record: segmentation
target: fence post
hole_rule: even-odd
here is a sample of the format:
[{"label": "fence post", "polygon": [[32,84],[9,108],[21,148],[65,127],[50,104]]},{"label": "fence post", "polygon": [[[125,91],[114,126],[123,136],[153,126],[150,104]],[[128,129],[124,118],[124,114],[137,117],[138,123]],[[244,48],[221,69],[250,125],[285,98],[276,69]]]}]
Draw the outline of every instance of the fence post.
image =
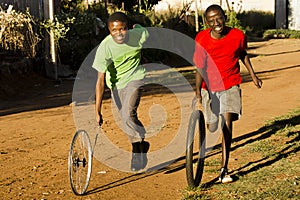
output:
[{"label": "fence post", "polygon": [[[45,43],[46,50],[45,48],[46,58],[46,64],[45,62],[46,72],[47,72],[47,68],[51,68],[49,69],[48,70],[52,71],[53,69],[53,73],[47,74],[55,79],[58,79],[57,60],[56,49],[55,45],[54,36],[53,30],[50,30],[50,34],[48,38],[48,39],[45,40],[46,45]],[[53,0],[46,0],[44,3],[44,18],[45,20],[49,19],[49,20],[53,21],[54,17],[54,4]]]}]

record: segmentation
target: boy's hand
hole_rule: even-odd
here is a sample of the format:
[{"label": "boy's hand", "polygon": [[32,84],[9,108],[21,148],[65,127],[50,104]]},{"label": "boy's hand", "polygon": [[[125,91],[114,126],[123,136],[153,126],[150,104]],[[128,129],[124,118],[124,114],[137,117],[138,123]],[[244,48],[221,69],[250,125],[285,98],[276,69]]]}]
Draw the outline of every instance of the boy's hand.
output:
[{"label": "boy's hand", "polygon": [[194,110],[198,109],[202,111],[203,111],[202,102],[202,97],[199,97],[195,96],[192,101],[192,109]]},{"label": "boy's hand", "polygon": [[133,27],[134,28],[139,27],[137,26],[141,26],[138,24],[134,24]]},{"label": "boy's hand", "polygon": [[253,78],[253,81],[257,88],[261,88],[262,86],[262,80],[260,79],[256,76]]},{"label": "boy's hand", "polygon": [[96,117],[97,124],[100,126],[102,126],[103,122],[103,119],[101,114],[97,114]]}]

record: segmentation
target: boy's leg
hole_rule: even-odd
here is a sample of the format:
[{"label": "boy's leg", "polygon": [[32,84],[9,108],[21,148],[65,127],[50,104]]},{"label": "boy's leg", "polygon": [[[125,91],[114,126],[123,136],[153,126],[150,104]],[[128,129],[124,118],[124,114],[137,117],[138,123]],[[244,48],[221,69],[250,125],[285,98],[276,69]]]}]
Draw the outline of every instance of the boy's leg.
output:
[{"label": "boy's leg", "polygon": [[222,119],[223,117],[225,122],[222,129],[223,136],[222,139],[222,165],[221,172],[219,178],[219,180],[223,183],[229,183],[233,181],[232,177],[229,175],[228,174],[228,166],[230,151],[232,139],[232,122],[233,116],[236,114],[230,113],[226,113],[222,115]]},{"label": "boy's leg", "polygon": [[219,109],[220,105],[218,99],[217,99],[215,94],[209,92],[209,91],[202,89],[201,90],[202,100],[201,104],[202,102],[203,111],[208,130],[212,133],[213,132],[215,132],[218,128],[218,121]]},{"label": "boy's leg", "polygon": [[145,129],[143,125],[138,118],[137,111],[140,102],[141,94],[141,87],[143,84],[143,82],[139,80],[135,81],[131,81],[124,89],[113,91],[113,99],[119,110],[123,124],[124,131],[125,131],[129,139],[132,144],[132,150],[131,171],[137,171],[144,168],[147,163],[147,157],[146,153],[148,152],[149,148],[149,142],[144,141],[145,135]]},{"label": "boy's leg", "polygon": [[137,110],[140,102],[141,94],[141,87],[139,82],[135,82],[137,83],[133,83],[132,87],[128,87],[128,98],[126,101],[126,105],[128,105],[128,109],[127,114],[125,114],[126,118],[127,118],[125,126],[129,129],[131,129],[132,135],[131,133],[129,137],[132,143],[133,152],[132,157],[131,170],[133,171],[137,171],[146,167],[148,161],[147,157],[147,153],[149,149],[150,144],[148,142],[144,141],[145,136],[145,132],[146,132],[144,127],[140,120],[138,118]]},{"label": "boy's leg", "polygon": [[224,183],[228,182],[232,182],[233,180],[227,173],[229,158],[232,139],[233,120],[234,121],[238,119],[241,112],[241,92],[239,86],[235,86],[231,88],[223,92],[219,93],[220,102],[220,106],[221,116],[223,118],[224,122],[222,129],[223,136],[222,141],[222,167],[221,171],[220,180]]},{"label": "boy's leg", "polygon": [[140,81],[131,81],[125,88],[117,90],[113,90],[112,93],[113,100],[117,107],[123,124],[123,129],[127,135],[131,143],[140,142],[142,141],[145,136],[145,129],[143,125],[138,118],[137,111],[137,109],[139,105],[141,95],[141,91],[140,87],[142,86],[142,82]]},{"label": "boy's leg", "polygon": [[232,119],[234,114],[232,113],[226,113],[225,112],[224,117],[225,122],[222,129],[223,134],[222,143],[222,168],[226,168],[227,169],[229,158],[230,150],[232,139]]},{"label": "boy's leg", "polygon": [[142,89],[140,88],[143,86],[143,82],[136,80],[138,81],[133,81],[128,84],[124,91],[125,93],[125,97],[123,105],[122,113],[126,129],[126,133],[127,133],[129,138],[132,143],[137,142],[142,142],[145,137],[145,132],[146,132],[144,127],[140,120],[138,118],[137,110],[140,103]]}]

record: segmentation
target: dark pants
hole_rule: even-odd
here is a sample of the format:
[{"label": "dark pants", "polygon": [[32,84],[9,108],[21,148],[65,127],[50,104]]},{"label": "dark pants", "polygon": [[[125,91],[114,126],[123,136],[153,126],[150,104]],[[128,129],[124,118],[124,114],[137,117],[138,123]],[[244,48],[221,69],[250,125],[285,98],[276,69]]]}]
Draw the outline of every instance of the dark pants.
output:
[{"label": "dark pants", "polygon": [[142,141],[145,137],[145,129],[143,125],[139,120],[138,118],[137,111],[140,101],[141,95],[141,88],[144,84],[142,80],[134,80],[127,84],[126,88],[112,90],[112,98],[118,110],[123,124],[123,128],[127,135],[131,143]]}]

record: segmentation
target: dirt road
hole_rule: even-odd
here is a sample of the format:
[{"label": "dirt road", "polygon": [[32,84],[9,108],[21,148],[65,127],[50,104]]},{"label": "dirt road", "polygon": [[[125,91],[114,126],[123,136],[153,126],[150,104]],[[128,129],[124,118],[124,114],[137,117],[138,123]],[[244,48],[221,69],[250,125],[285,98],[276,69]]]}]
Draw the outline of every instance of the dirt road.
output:
[{"label": "dirt road", "polygon": [[[141,174],[135,174],[118,171],[104,165],[94,159],[92,176],[88,190],[88,195],[81,197],[74,196],[70,188],[67,168],[67,160],[70,142],[76,129],[73,119],[72,107],[70,107],[73,82],[65,80],[60,84],[50,80],[44,80],[36,78],[28,86],[28,91],[23,92],[21,97],[7,98],[1,101],[0,131],[1,135],[0,150],[0,199],[129,199],[181,199],[181,192],[186,186],[184,163],[184,157],[178,157],[178,161],[165,168]],[[246,139],[242,137],[262,127],[265,121],[286,113],[300,106],[300,40],[286,39],[284,40],[273,40],[249,43],[249,52],[252,57],[252,63],[258,75],[263,81],[263,89],[257,89],[251,81],[242,66],[244,82],[241,86],[243,91],[243,117],[234,124],[234,137],[236,142]],[[179,107],[174,102],[174,95],[170,93],[162,94],[154,91],[143,96],[140,108],[140,115],[143,122],[149,123],[148,110],[152,104],[161,104],[170,116],[165,124],[163,132],[171,135],[162,134],[149,138],[152,151],[162,147],[171,139],[173,133],[178,129],[177,114],[170,115]],[[124,135],[115,129],[113,132],[108,131],[110,139],[124,149],[131,149]],[[104,108],[108,108],[110,104],[109,99],[104,102]],[[108,124],[112,122],[112,116],[105,116]],[[229,166],[233,168],[235,160],[231,160]],[[213,179],[216,177],[205,177],[204,181]],[[191,68],[181,68],[178,70],[186,70]],[[234,157],[241,156],[233,152]],[[103,171],[107,173],[98,173]]]}]

